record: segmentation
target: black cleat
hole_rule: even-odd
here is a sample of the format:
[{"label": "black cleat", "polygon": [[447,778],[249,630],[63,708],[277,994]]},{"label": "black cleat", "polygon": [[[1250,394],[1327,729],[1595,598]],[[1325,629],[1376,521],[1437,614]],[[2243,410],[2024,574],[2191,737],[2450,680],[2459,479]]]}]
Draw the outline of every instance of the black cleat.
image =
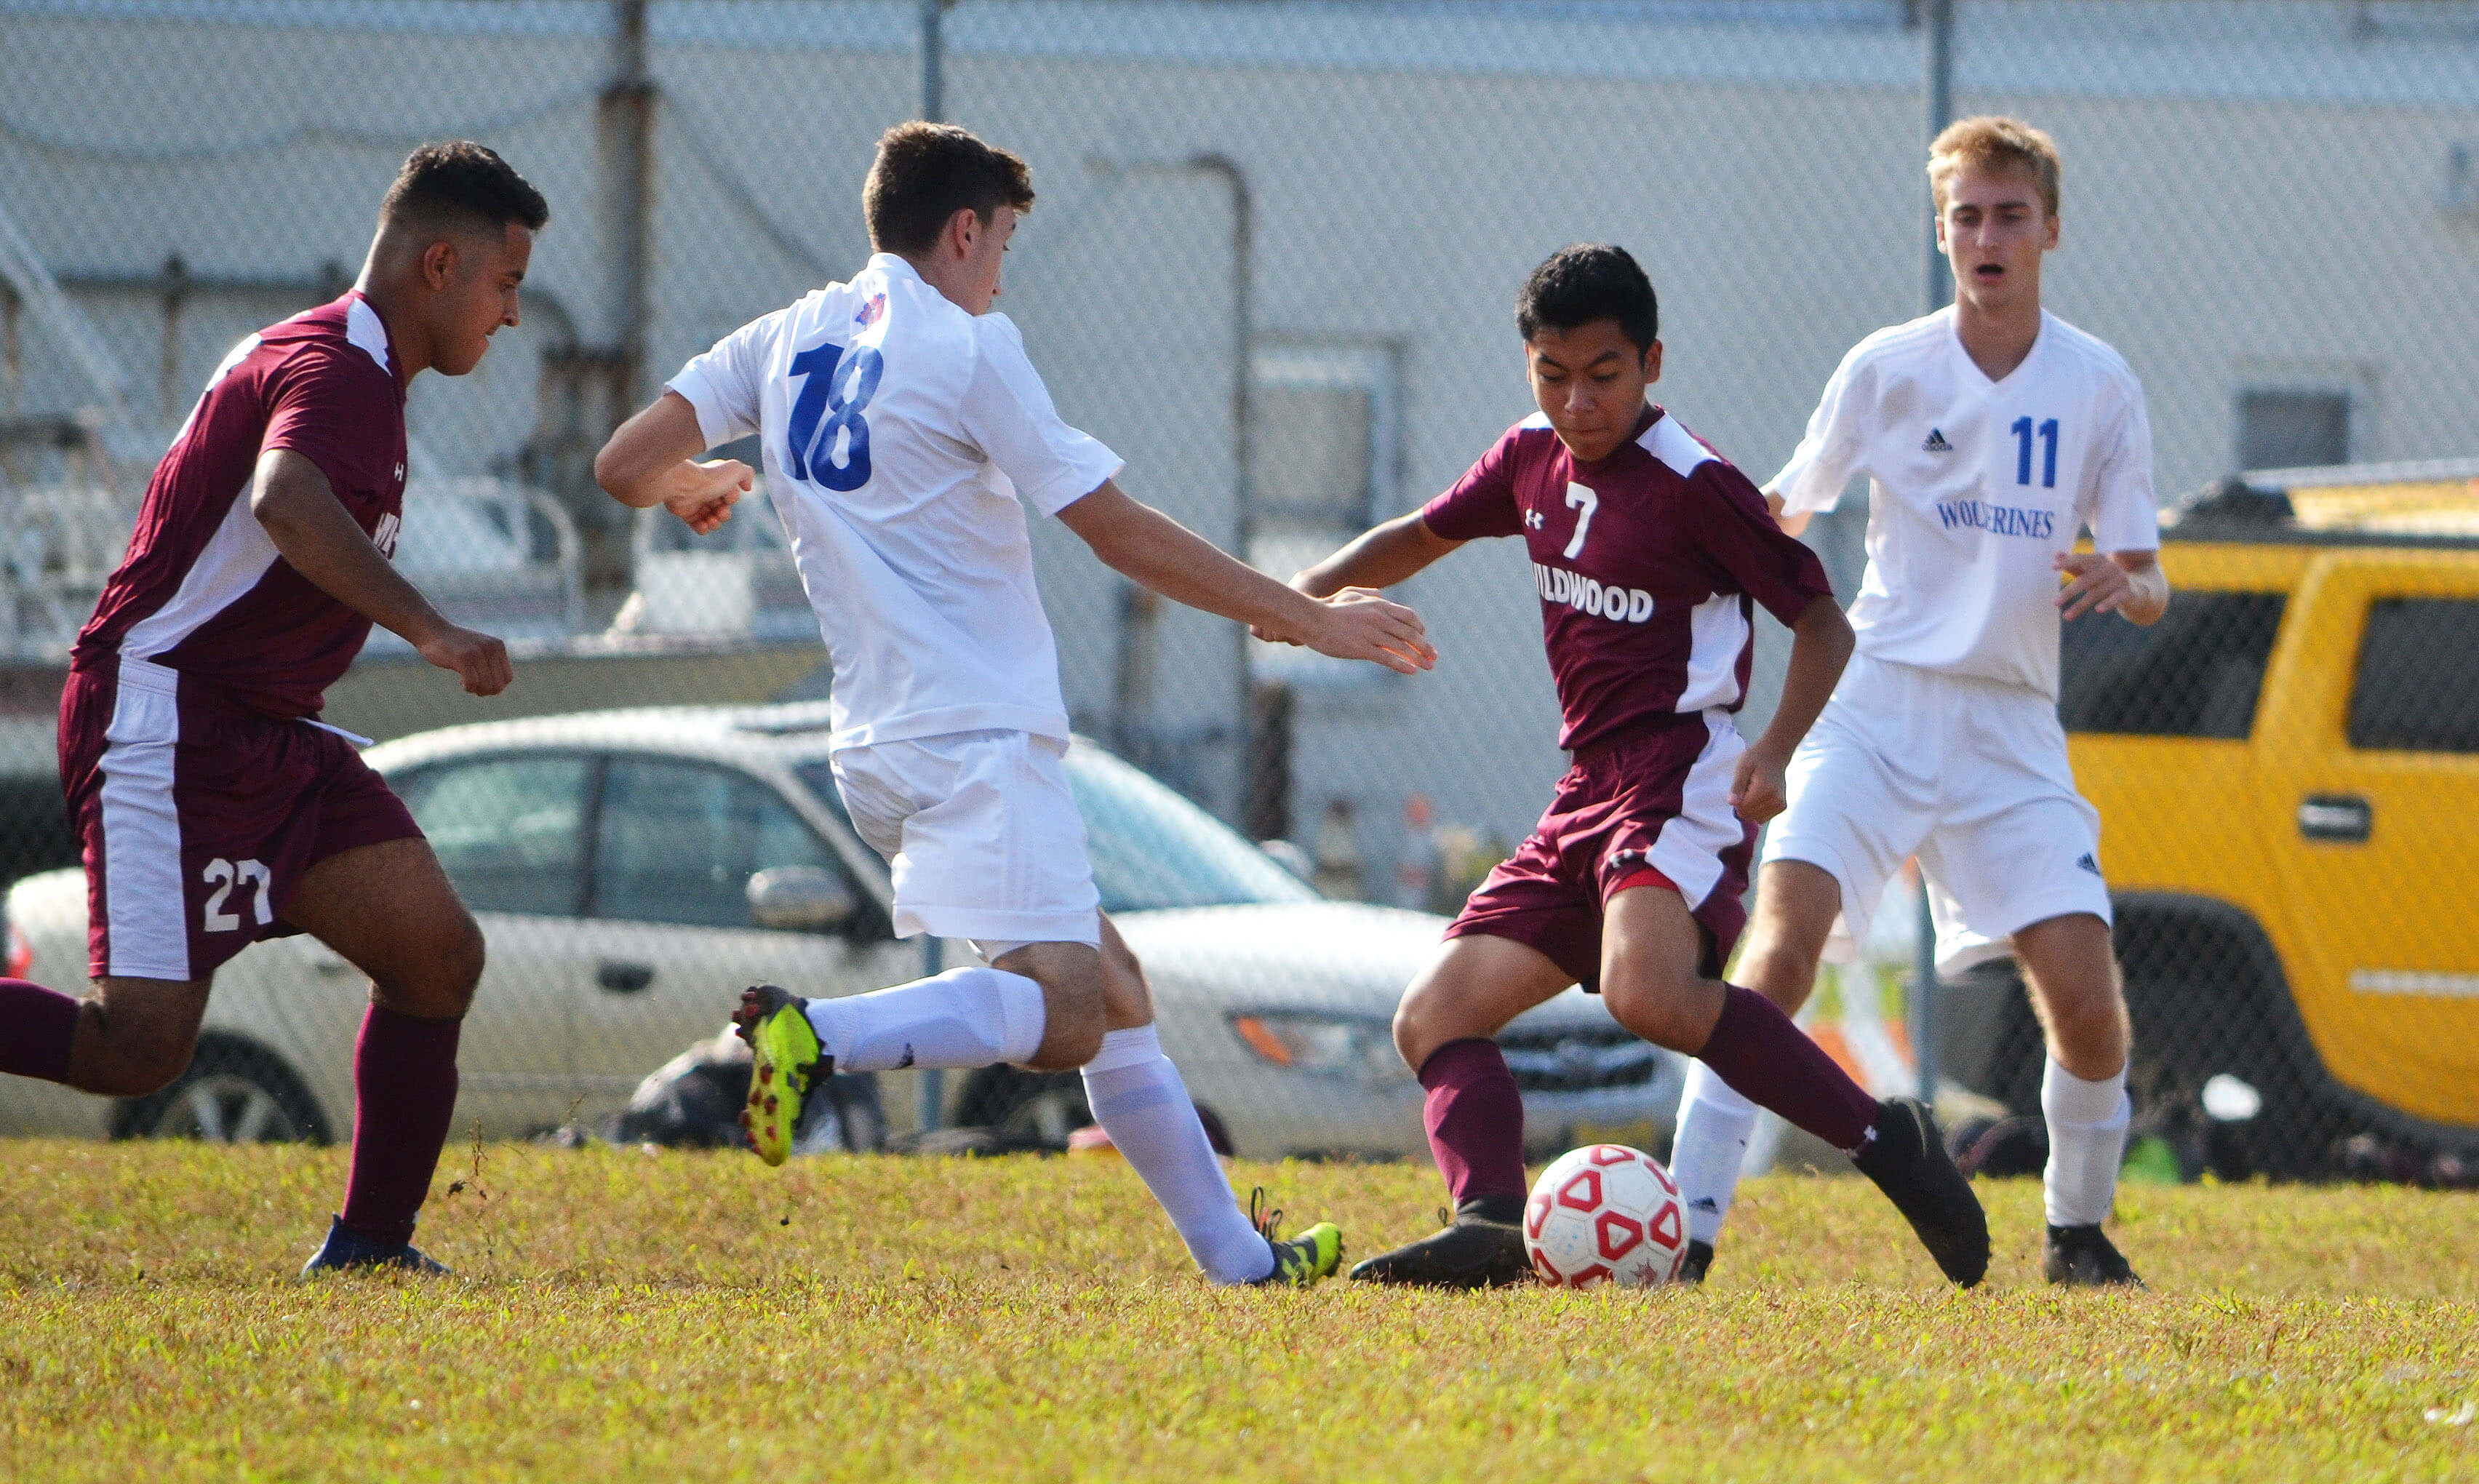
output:
[{"label": "black cleat", "polygon": [[1699,1285],[1703,1281],[1715,1257],[1715,1248],[1711,1243],[1691,1240],[1681,1259],[1674,1277],[1675,1282],[1688,1285]]},{"label": "black cleat", "polygon": [[2097,1224],[2077,1226],[2047,1225],[2044,1245],[2044,1267],[2049,1283],[2071,1287],[2124,1287],[2141,1290],[2147,1287]]},{"label": "black cleat", "polygon": [[1521,1225],[1486,1219],[1470,1210],[1469,1201],[1449,1218],[1442,1212],[1443,1230],[1360,1263],[1348,1272],[1353,1281],[1463,1290],[1510,1286],[1528,1280],[1532,1271]]},{"label": "black cleat", "polygon": [[1945,1148],[1930,1111],[1916,1098],[1880,1099],[1875,1137],[1853,1163],[1887,1195],[1908,1221],[1946,1277],[1963,1288],[1975,1287],[1985,1276],[1991,1251],[1985,1215],[1970,1186]]}]

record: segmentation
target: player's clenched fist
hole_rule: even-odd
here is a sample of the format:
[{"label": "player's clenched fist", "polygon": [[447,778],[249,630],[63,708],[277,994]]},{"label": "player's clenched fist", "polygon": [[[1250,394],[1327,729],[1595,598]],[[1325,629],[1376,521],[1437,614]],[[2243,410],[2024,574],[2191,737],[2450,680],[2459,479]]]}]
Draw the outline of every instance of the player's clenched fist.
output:
[{"label": "player's clenched fist", "polygon": [[1371,588],[1349,587],[1318,601],[1321,618],[1316,627],[1299,640],[1320,653],[1342,658],[1370,660],[1406,675],[1434,668],[1437,651],[1426,641],[1424,627],[1415,610],[1387,599]]},{"label": "player's clenched fist", "polygon": [[1781,813],[1786,806],[1785,761],[1761,747],[1751,745],[1740,757],[1735,767],[1729,801],[1737,816],[1750,824],[1761,824]]},{"label": "player's clenched fist", "polygon": [[725,459],[704,462],[683,461],[681,474],[683,487],[666,495],[663,500],[665,506],[699,535],[709,534],[730,519],[732,505],[754,486],[754,470],[739,460]]},{"label": "player's clenched fist", "polygon": [[512,682],[512,665],[502,641],[491,635],[450,625],[445,626],[417,649],[427,662],[457,674],[467,693],[486,697],[498,694]]}]

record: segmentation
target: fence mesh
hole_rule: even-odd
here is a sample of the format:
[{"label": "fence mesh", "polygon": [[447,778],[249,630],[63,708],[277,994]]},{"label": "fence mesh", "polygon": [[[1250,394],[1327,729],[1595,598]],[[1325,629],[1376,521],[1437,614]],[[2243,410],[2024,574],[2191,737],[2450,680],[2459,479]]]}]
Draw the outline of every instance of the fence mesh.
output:
[{"label": "fence mesh", "polygon": [[[883,870],[839,817],[815,707],[707,719],[630,708],[817,702],[828,673],[779,527],[760,505],[712,538],[619,508],[593,486],[593,451],[688,355],[866,258],[857,196],[876,135],[924,105],[1030,157],[1039,196],[1008,263],[1005,298],[1065,417],[1124,455],[1130,491],[1280,576],[1441,490],[1529,406],[1510,302],[1527,269],[1569,241],[1616,240],[1646,263],[1663,301],[1664,405],[1759,480],[1781,463],[1844,350],[1922,308],[1924,11],[1894,0],[1574,0],[1560,5],[967,0],[939,12],[934,60],[917,4],[0,0],[0,841],[21,965],[58,985],[82,980],[85,895],[61,810],[53,737],[66,648],[121,551],[150,468],[228,346],[351,281],[382,190],[412,144],[455,136],[491,142],[552,201],[516,328],[469,377],[418,382],[401,567],[453,616],[513,642],[517,685],[478,702],[382,631],[330,700],[328,721],[390,743],[471,721],[522,723],[378,753],[492,938],[459,1116],[511,1134],[615,1114],[643,1076],[712,1034],[746,978],[842,993],[911,978],[923,953],[888,935]],[[2479,1132],[2479,466],[2467,410],[2479,351],[2479,5],[1958,2],[1954,112],[2020,114],[2061,141],[2066,188],[2047,302],[2121,349],[2146,385],[2164,501],[2199,499],[2163,557],[2181,596],[2154,629],[2096,617],[2069,626],[2063,715],[2083,790],[2100,809],[2134,1029],[2142,1154],[2153,1173],[2454,1179]],[[1271,649],[1114,577],[1055,523],[1037,523],[1036,556],[1080,743],[1076,778],[1107,899],[1152,969],[1173,1055],[1242,1153],[1420,1154],[1418,1091],[1387,1039],[1393,1003],[1465,894],[1528,831],[1563,766],[1530,577],[1514,543],[1478,544],[1407,585],[1445,659],[1415,679]],[[332,954],[295,939],[257,946],[225,972],[202,1062],[258,1078],[264,1131],[338,1135],[356,995]],[[1571,995],[1507,1033],[1543,1147],[1607,1131],[1666,1139],[1681,1069]],[[2016,977],[1993,967],[1947,986],[1935,1032],[1949,1121],[2037,1113],[2040,1032]],[[1809,1014],[1878,1091],[1907,1086],[1911,905],[1898,890]],[[1055,1142],[1082,1116],[1072,1086],[995,1073],[839,1102],[846,1142],[960,1116]],[[13,1082],[0,1094],[16,1128],[197,1128],[179,1103],[94,1112]],[[831,929],[773,927],[752,879],[822,871],[850,896]],[[1860,491],[1808,531],[1843,594],[1856,589],[1867,499]],[[1768,717],[1787,637],[1764,618],[1745,730]]]}]

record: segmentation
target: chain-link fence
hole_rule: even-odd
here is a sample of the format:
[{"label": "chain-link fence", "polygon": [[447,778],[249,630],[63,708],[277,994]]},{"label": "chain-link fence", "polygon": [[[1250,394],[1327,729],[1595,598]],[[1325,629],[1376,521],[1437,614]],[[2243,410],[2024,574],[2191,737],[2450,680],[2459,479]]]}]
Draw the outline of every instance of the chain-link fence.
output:
[{"label": "chain-link fence", "polygon": [[[329,721],[390,742],[486,719],[524,724],[396,744],[381,755],[492,936],[492,966],[465,1040],[466,1117],[510,1133],[612,1113],[644,1074],[713,1030],[746,979],[856,990],[909,978],[922,954],[887,936],[883,869],[840,821],[816,708],[725,715],[618,708],[816,702],[825,659],[779,531],[761,507],[709,539],[620,508],[593,487],[591,456],[616,422],[716,337],[865,260],[857,195],[877,134],[925,104],[1030,157],[1039,196],[1009,262],[1005,298],[1064,415],[1125,455],[1130,491],[1281,575],[1444,488],[1528,406],[1510,301],[1536,261],[1576,239],[1627,244],[1663,295],[1664,404],[1760,480],[1784,459],[1841,353],[1922,301],[1924,6],[1893,0],[1582,0],[1546,5],[982,0],[958,5],[222,0],[0,0],[0,860],[12,877],[75,864],[52,756],[64,652],[121,549],[149,468],[227,346],[351,280],[381,192],[411,144],[448,136],[491,142],[551,199],[517,329],[469,377],[418,382],[401,567],[455,615],[515,644],[517,685],[482,703],[383,633],[330,699]],[[2314,469],[2479,456],[2479,4],[1961,3],[1955,7],[1953,110],[2021,114],[2061,141],[2066,188],[2047,302],[2122,350],[2146,384],[2163,493],[2256,473],[2170,535],[2171,616],[2150,631],[2103,618],[2069,626],[2064,711],[2083,789],[2102,809],[2153,1169],[2450,1176],[2479,1128],[2479,465],[2319,474]],[[1418,1091],[1387,1040],[1393,1002],[1465,893],[1531,826],[1563,764],[1531,580],[1513,542],[1476,546],[1407,585],[1445,659],[1416,679],[1277,651],[1131,587],[1048,522],[1035,534],[1106,902],[1150,962],[1173,1056],[1243,1153],[1418,1153]],[[260,1127],[340,1134],[355,996],[333,956],[297,939],[254,948],[221,981],[204,1059],[259,1088]],[[1572,996],[1507,1033],[1544,1147],[1596,1131],[1666,1138],[1679,1071]],[[1951,985],[1935,1032],[1953,1113],[2036,1113],[2038,1027],[2011,979]],[[1813,1016],[1880,1091],[1914,1078],[1902,1006],[1913,908],[1890,897],[1866,967],[1827,986]],[[1080,1118],[1073,1086],[1000,1072],[886,1092],[887,1121],[969,1118],[1055,1141]],[[46,983],[83,979],[84,886],[53,876],[15,893],[15,943]],[[851,890],[831,923],[752,896],[752,877],[796,866],[837,874]],[[1857,587],[1864,498],[1809,529],[1842,593]],[[13,1084],[20,1127],[143,1127],[163,1111],[65,1112]],[[1763,619],[1747,729],[1769,713],[1786,639]]]}]

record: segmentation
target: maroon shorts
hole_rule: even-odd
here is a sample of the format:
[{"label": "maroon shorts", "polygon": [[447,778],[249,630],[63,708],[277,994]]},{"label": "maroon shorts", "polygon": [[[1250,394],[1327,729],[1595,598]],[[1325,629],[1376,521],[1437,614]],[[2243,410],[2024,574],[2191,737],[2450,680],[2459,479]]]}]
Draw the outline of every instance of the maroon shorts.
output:
[{"label": "maroon shorts", "polygon": [[1649,870],[1674,884],[1707,935],[1705,973],[1718,975],[1746,925],[1745,896],[1757,828],[1737,818],[1728,801],[1734,767],[1746,745],[1726,714],[1682,716],[1677,724],[1576,758],[1536,828],[1513,856],[1493,870],[1444,934],[1449,938],[1470,934],[1504,937],[1537,949],[1590,991],[1598,989],[1604,901],[1625,878]]},{"label": "maroon shorts", "polygon": [[90,971],[92,975],[200,981],[254,941],[296,933],[283,915],[303,874],[319,861],[350,848],[421,834],[409,812],[345,737],[303,720],[273,720],[147,660],[73,668],[61,702],[61,764],[69,818],[81,840],[89,889]]}]

